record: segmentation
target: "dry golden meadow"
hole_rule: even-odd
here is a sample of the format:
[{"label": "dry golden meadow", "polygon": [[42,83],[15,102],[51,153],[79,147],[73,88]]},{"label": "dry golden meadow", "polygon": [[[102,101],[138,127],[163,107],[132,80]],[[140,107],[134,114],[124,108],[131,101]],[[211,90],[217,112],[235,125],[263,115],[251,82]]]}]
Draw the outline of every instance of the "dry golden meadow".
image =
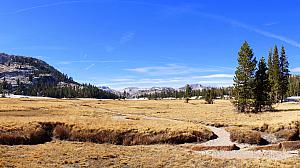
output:
[{"label": "dry golden meadow", "polygon": [[284,159],[258,158],[247,159],[241,158],[227,158],[210,156],[193,150],[185,145],[197,145],[196,143],[205,142],[216,137],[213,132],[207,126],[226,127],[243,132],[252,131],[261,131],[269,133],[276,133],[283,130],[299,130],[300,114],[300,104],[292,103],[280,104],[276,106],[277,111],[254,114],[237,113],[229,100],[216,100],[214,105],[206,104],[200,100],[193,100],[186,104],[181,100],[134,101],[112,100],[105,101],[95,100],[23,99],[0,99],[0,144],[0,167],[300,167],[300,160],[299,156]]}]

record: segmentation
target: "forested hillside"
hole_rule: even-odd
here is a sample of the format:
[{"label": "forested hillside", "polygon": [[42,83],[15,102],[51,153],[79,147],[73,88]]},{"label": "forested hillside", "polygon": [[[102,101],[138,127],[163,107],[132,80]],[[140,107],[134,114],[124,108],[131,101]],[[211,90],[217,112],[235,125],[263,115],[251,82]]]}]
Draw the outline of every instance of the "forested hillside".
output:
[{"label": "forested hillside", "polygon": [[0,91],[4,97],[6,93],[7,94],[17,94],[33,96],[45,96],[59,98],[74,98],[78,97],[91,98],[117,98],[118,96],[114,94],[100,89],[95,86],[88,84],[80,84],[76,82],[70,77],[66,74],[64,74],[59,71],[52,66],[41,60],[34,58],[21,56],[11,55],[0,53]]}]

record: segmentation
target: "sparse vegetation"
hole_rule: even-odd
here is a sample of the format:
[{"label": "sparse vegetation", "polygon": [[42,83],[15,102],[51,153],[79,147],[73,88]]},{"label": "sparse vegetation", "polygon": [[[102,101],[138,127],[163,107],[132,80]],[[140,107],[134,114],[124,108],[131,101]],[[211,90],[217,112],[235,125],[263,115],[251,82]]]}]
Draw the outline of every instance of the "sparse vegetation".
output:
[{"label": "sparse vegetation", "polygon": [[212,89],[210,89],[206,91],[205,100],[207,104],[213,104],[214,92]]},{"label": "sparse vegetation", "polygon": [[287,141],[295,141],[300,139],[299,134],[299,129],[283,129],[285,130],[281,130],[275,133],[275,134],[277,138],[281,138]]},{"label": "sparse vegetation", "polygon": [[[170,145],[191,142],[202,142],[214,137],[213,133],[203,125],[215,125],[234,126],[239,129],[245,130],[262,129],[266,132],[275,132],[292,128],[298,128],[297,118],[299,118],[299,113],[295,112],[300,108],[299,104],[284,103],[277,106],[277,112],[269,112],[254,114],[237,113],[229,100],[215,100],[213,105],[205,104],[205,100],[190,100],[190,103],[184,103],[180,100],[152,101],[107,101],[85,100],[64,100],[54,99],[50,100],[28,99],[5,99],[0,99],[0,135],[1,143],[10,145],[21,144],[40,144],[32,146],[19,146],[9,147],[5,145],[0,145],[0,164],[6,167],[10,165],[18,166],[19,164],[28,165],[27,159],[16,157],[22,154],[29,158],[34,157],[30,164],[46,165],[51,161],[55,165],[71,165],[87,163],[93,165],[99,163],[104,166],[121,165],[125,162],[130,166],[143,165],[160,165],[173,158],[172,165],[181,167],[187,164],[186,160],[196,159],[201,164],[208,161],[215,162],[207,164],[211,167],[214,165],[219,166],[239,164],[243,162],[252,165],[270,165],[269,161],[262,163],[252,159],[245,160],[233,159],[218,159],[194,153],[198,150],[226,150],[230,151],[236,149],[232,146],[196,147],[191,143],[191,148],[185,148],[186,144],[180,145]],[[296,157],[275,162],[278,165],[294,165],[300,161]],[[260,135],[245,132],[249,139],[242,141],[250,143],[258,143]],[[159,159],[150,156],[159,153]],[[129,156],[133,158],[124,159]],[[293,148],[297,148],[296,143]]]},{"label": "sparse vegetation", "polygon": [[248,130],[237,128],[229,128],[226,130],[230,132],[230,137],[231,141],[241,143],[253,144],[262,145],[267,143],[261,136],[261,134],[257,131]]}]

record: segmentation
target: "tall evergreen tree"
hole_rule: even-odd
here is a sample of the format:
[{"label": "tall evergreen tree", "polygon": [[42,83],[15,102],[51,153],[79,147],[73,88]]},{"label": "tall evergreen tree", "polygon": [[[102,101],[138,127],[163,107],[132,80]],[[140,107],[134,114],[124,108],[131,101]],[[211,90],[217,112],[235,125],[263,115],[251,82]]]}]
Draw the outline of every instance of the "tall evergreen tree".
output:
[{"label": "tall evergreen tree", "polygon": [[247,42],[245,41],[241,47],[239,52],[238,55],[238,66],[235,72],[234,83],[235,99],[235,103],[237,107],[237,109],[241,112],[251,111],[252,106],[255,101],[254,98],[254,82],[255,78],[254,75],[256,67],[257,62],[255,58],[252,50]]},{"label": "tall evergreen tree", "polygon": [[270,67],[272,74],[271,73],[272,83],[272,91],[274,94],[274,103],[277,103],[280,99],[280,64],[278,50],[277,46],[275,44],[273,55],[272,70]]},{"label": "tall evergreen tree", "polygon": [[273,51],[272,47],[269,51],[268,60],[268,77],[270,85],[270,89],[269,96],[272,101],[274,100],[275,95],[271,87],[273,86],[273,70],[272,72],[273,68],[273,56],[272,49]]},{"label": "tall evergreen tree", "polygon": [[286,96],[288,91],[289,79],[289,63],[288,63],[285,51],[285,49],[282,45],[280,59],[280,94],[281,102],[283,101]]},{"label": "tall evergreen tree", "polygon": [[185,96],[186,98],[190,98],[192,93],[192,89],[190,85],[188,84],[187,83],[185,90]]},{"label": "tall evergreen tree", "polygon": [[185,88],[185,103],[188,103],[189,101],[190,96],[191,98],[192,93],[192,89],[188,83]]},{"label": "tall evergreen tree", "polygon": [[272,104],[269,97],[270,87],[267,71],[268,71],[267,65],[266,65],[264,57],[262,57],[258,65],[258,70],[256,71],[255,78],[255,85],[256,83],[255,90],[255,101],[256,99],[255,107],[255,111],[257,111],[261,112],[262,108],[263,107],[267,105],[269,106]]}]

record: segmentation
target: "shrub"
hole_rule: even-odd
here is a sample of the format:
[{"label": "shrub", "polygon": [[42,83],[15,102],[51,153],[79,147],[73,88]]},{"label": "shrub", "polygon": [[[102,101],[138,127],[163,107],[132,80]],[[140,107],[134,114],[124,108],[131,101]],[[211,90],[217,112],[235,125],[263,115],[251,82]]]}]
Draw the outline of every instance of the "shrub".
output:
[{"label": "shrub", "polygon": [[282,138],[287,141],[294,141],[299,140],[299,130],[297,129],[290,129],[288,130],[281,130],[275,133],[275,136],[278,138]]},{"label": "shrub", "polygon": [[52,135],[53,133],[53,138],[55,138],[61,140],[65,140],[69,138],[70,136],[70,129],[65,126],[59,125],[57,125],[54,129]]},{"label": "shrub", "polygon": [[261,134],[257,131],[248,130],[236,129],[231,129],[227,130],[230,132],[230,138],[232,142],[244,143],[251,144],[256,144],[260,145],[267,144],[266,140],[264,140],[261,136]]},{"label": "shrub", "polygon": [[0,136],[0,144],[5,145],[16,145],[27,144],[28,140],[25,136],[19,135],[15,133],[1,133]]}]

